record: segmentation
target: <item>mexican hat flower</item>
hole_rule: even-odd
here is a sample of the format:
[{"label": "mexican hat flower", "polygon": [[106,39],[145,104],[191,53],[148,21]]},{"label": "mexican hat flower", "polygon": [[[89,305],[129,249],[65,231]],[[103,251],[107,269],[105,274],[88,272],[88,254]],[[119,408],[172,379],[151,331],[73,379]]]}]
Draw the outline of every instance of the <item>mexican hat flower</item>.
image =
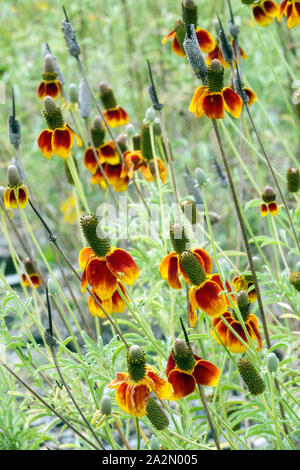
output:
[{"label": "mexican hat flower", "polygon": [[141,139],[140,143],[141,147],[141,153],[144,160],[140,166],[140,170],[144,178],[148,182],[153,182],[157,177],[157,172],[164,185],[167,178],[167,170],[165,165],[163,161],[158,157],[154,155],[151,142],[150,127],[149,122],[145,122],[142,127],[141,134]]},{"label": "mexican hat flower", "polygon": [[119,281],[128,285],[132,285],[138,277],[139,271],[135,262],[131,256],[123,249],[111,247],[109,240],[98,226],[98,218],[93,215],[86,215],[81,218],[81,225],[83,233],[89,244],[89,246],[81,250],[79,256],[79,263],[83,273],[81,283],[82,292],[84,293],[88,284],[93,288],[93,292],[97,295],[102,302],[109,299],[113,296],[117,289]]},{"label": "mexican hat flower", "polygon": [[[179,260],[184,270],[192,285],[189,292],[190,306],[190,314],[189,312],[191,326],[195,326],[197,319],[196,310],[199,308],[212,317],[218,317],[228,310],[228,305],[232,305],[230,300],[223,291],[225,290],[219,275],[217,274],[207,274],[195,254],[189,251],[183,253],[179,256]],[[226,282],[226,289],[229,294],[231,290],[228,280]],[[234,302],[234,298],[232,294],[230,294],[232,302]]]},{"label": "mexican hat flower", "polygon": [[105,109],[104,116],[106,120],[110,127],[117,127],[125,125],[129,123],[129,117],[125,110],[117,104],[112,89],[110,89],[104,81],[99,84],[100,99]]},{"label": "mexican hat flower", "polygon": [[221,119],[225,117],[225,110],[235,118],[239,118],[242,110],[243,102],[239,95],[230,87],[224,87],[224,68],[218,59],[214,59],[208,69],[208,74],[207,78],[208,84],[198,87],[193,96],[189,109],[198,118],[205,115],[212,119]]},{"label": "mexican hat flower", "polygon": [[42,99],[47,96],[51,96],[55,100],[59,94],[62,96],[62,85],[55,70],[53,59],[51,54],[47,54],[44,59],[44,67],[43,80],[40,84],[37,91],[39,98]]},{"label": "mexican hat flower", "polygon": [[61,108],[57,107],[54,101],[49,95],[44,98],[44,115],[49,128],[42,131],[39,136],[37,141],[40,149],[44,156],[50,159],[54,153],[65,160],[69,155],[73,146],[73,138],[75,137],[78,145],[81,146],[82,144],[81,140],[63,119]]},{"label": "mexican hat flower", "polygon": [[248,106],[250,106],[257,101],[257,96],[255,92],[251,89],[247,87],[243,87],[243,91],[246,95],[248,99],[248,103],[247,101]]},{"label": "mexican hat flower", "polygon": [[272,0],[262,0],[252,5],[252,9],[255,20],[260,26],[267,26],[274,21],[274,20],[277,16],[279,12],[279,6],[276,1]]},{"label": "mexican hat flower", "polygon": [[84,156],[84,165],[93,175],[96,174],[99,169],[99,164],[109,163],[113,165],[118,164],[120,160],[119,156],[115,148],[113,141],[104,141],[105,133],[100,116],[95,116],[91,130],[91,137],[95,151],[95,153],[91,145],[86,150]]},{"label": "mexican hat flower", "polygon": [[278,20],[279,22],[284,14],[287,18],[287,24],[288,28],[292,29],[296,26],[300,26],[300,1],[294,0],[285,0],[281,3],[278,15]]},{"label": "mexican hat flower", "polygon": [[113,188],[116,192],[120,192],[125,191],[128,187],[130,180],[129,176],[125,173],[124,172],[124,168],[122,162],[117,165],[111,165],[107,163],[107,164],[104,165],[105,176],[106,175],[108,182]]},{"label": "mexican hat flower", "polygon": [[266,187],[263,192],[262,197],[263,202],[260,207],[261,215],[264,217],[269,213],[274,216],[278,214],[279,210],[279,208],[276,202],[276,195],[271,187]]},{"label": "mexican hat flower", "polygon": [[235,276],[232,280],[232,284],[236,292],[245,291],[247,292],[248,298],[251,303],[252,303],[256,302],[257,298],[257,294],[254,287],[254,283],[252,277],[252,276],[245,275],[241,275],[239,276]]},{"label": "mexican hat flower", "polygon": [[[180,262],[180,255],[187,250],[190,243],[185,234],[184,228],[179,224],[175,223],[170,226],[170,237],[174,250],[163,259],[160,265],[160,271],[161,277],[165,280],[167,280],[170,287],[176,289],[181,289],[182,285],[179,278],[179,273],[181,273],[187,283],[191,283]],[[200,248],[196,248],[190,250],[194,255],[203,268],[204,272],[208,275],[212,272],[212,260],[206,251]]]},{"label": "mexican hat flower", "polygon": [[24,265],[26,273],[22,273],[22,280],[25,286],[27,287],[31,287],[28,277],[29,277],[31,282],[35,288],[38,288],[41,282],[41,280],[33,264],[29,258],[28,258],[24,261]]},{"label": "mexican hat flower", "polygon": [[215,387],[218,383],[220,375],[220,369],[216,366],[208,361],[202,359],[194,354],[189,344],[179,338],[175,342],[174,348],[169,357],[166,368],[166,375],[168,382],[172,385],[173,391],[169,400],[177,400],[185,397],[194,392],[197,384]]},{"label": "mexican hat flower", "polygon": [[17,169],[15,165],[9,165],[8,170],[8,186],[4,192],[4,203],[6,208],[9,209],[25,208],[27,204],[28,200],[28,190],[25,184],[21,180]]},{"label": "mexican hat flower", "polygon": [[147,410],[152,392],[159,400],[168,399],[172,392],[172,387],[169,383],[158,376],[152,367],[147,366],[144,353],[138,345],[132,345],[127,354],[127,358],[128,372],[124,373],[117,373],[116,379],[111,382],[107,387],[116,389],[116,400],[120,408],[127,414],[140,418],[148,414]]},{"label": "mexican hat flower", "polygon": [[[183,8],[189,24],[193,24],[195,28],[195,32],[197,37],[200,49],[204,52],[209,52],[213,50],[215,46],[215,42],[211,34],[207,30],[197,27],[198,19],[198,14],[197,7],[193,0],[185,0],[183,4]],[[174,53],[182,57],[186,56],[184,49],[183,44],[186,34],[186,27],[184,21],[180,20],[175,23],[174,30],[164,37],[161,44],[165,44],[169,39],[172,39],[172,49]]]},{"label": "mexican hat flower", "polygon": [[123,165],[123,172],[124,176],[125,174],[132,178],[134,172],[141,168],[142,167],[147,165],[147,161],[146,160],[143,156],[141,150],[136,150],[132,151],[126,151],[124,154],[124,158],[125,162]]},{"label": "mexican hat flower", "polygon": [[95,174],[91,177],[90,182],[95,185],[99,185],[102,189],[106,189],[107,185],[105,180],[104,171],[104,167],[102,171],[100,167],[99,166]]},{"label": "mexican hat flower", "polygon": [[[211,330],[212,335],[219,344],[224,344],[233,353],[241,353],[245,352],[247,348],[231,330],[222,319],[223,318],[244,341],[247,344],[249,344],[248,340],[241,323],[235,313],[225,312],[221,317],[212,319],[213,328]],[[259,330],[259,323],[257,318],[254,314],[250,313],[250,304],[247,293],[246,291],[241,291],[238,297],[237,303],[244,321],[247,331],[250,337],[256,345],[258,351],[262,346],[262,339]]]}]

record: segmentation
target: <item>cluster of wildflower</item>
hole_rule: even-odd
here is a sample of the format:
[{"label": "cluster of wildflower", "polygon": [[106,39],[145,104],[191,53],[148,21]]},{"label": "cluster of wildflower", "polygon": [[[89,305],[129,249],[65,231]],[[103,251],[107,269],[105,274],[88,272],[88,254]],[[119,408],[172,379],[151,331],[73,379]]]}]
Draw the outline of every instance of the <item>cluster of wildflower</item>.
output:
[{"label": "cluster of wildflower", "polygon": [[283,0],[280,5],[274,0],[242,0],[243,3],[250,4],[252,9],[255,20],[260,26],[267,26],[272,23],[276,19],[280,22],[284,15],[287,19],[287,25],[290,30],[296,26],[300,26],[300,2],[297,0]]}]

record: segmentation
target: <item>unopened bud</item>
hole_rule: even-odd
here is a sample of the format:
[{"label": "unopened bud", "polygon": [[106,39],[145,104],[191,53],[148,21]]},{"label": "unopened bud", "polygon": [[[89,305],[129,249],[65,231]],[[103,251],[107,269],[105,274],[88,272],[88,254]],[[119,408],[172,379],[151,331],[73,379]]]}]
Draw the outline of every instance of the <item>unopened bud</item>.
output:
[{"label": "unopened bud", "polygon": [[263,201],[266,203],[274,202],[276,199],[276,195],[273,189],[273,188],[269,187],[265,187],[263,192],[262,197]]},{"label": "unopened bud", "polygon": [[51,54],[46,54],[44,58],[44,73],[56,74],[54,63],[53,58]]},{"label": "unopened bud", "polygon": [[198,185],[201,187],[207,184],[208,183],[208,179],[205,173],[201,168],[197,168],[195,171],[195,174]]},{"label": "unopened bud", "polygon": [[298,168],[292,167],[288,169],[287,174],[287,188],[289,192],[295,193],[299,191],[300,187],[300,173]]},{"label": "unopened bud", "polygon": [[126,133],[129,138],[133,137],[135,134],[135,129],[133,125],[134,124],[129,123],[126,128]]},{"label": "unopened bud", "polygon": [[274,373],[277,371],[279,363],[279,361],[277,357],[274,353],[269,353],[267,357],[267,367],[269,372]]},{"label": "unopened bud", "polygon": [[69,94],[71,103],[78,103],[78,90],[76,84],[72,83],[69,87]]},{"label": "unopened bud", "polygon": [[156,115],[155,117],[155,113],[156,114],[154,109],[153,107],[149,107],[146,112],[146,113],[145,117],[148,122],[153,123],[154,123]]},{"label": "unopened bud", "polygon": [[111,398],[108,396],[104,395],[101,400],[100,405],[100,410],[102,414],[109,416],[111,413],[112,409]]}]

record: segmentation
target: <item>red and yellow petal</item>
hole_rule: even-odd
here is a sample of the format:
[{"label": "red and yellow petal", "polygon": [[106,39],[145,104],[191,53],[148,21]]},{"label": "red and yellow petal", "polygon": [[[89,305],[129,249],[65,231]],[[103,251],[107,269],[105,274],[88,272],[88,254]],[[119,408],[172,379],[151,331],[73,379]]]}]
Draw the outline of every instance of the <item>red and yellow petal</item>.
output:
[{"label": "red and yellow petal", "polygon": [[104,190],[107,186],[104,175],[103,174],[100,168],[98,168],[98,169],[94,175],[92,176],[90,180],[92,184],[99,184]]},{"label": "red and yellow petal", "polygon": [[177,400],[183,398],[188,395],[194,392],[196,385],[196,381],[194,377],[189,373],[182,371],[178,369],[174,369],[170,371],[167,377],[168,378],[168,382],[172,385],[173,389],[173,393],[171,395],[170,400]]},{"label": "red and yellow petal", "polygon": [[192,307],[192,305],[190,301],[189,304],[189,322],[191,327],[194,328],[196,325],[198,320],[198,316],[195,311]]},{"label": "red and yellow petal", "polygon": [[283,0],[280,6],[277,19],[279,20],[277,21],[280,21],[283,15],[284,14],[286,13],[287,3],[288,5],[288,0]]},{"label": "red and yellow petal", "polygon": [[263,203],[264,204],[261,204],[260,208],[261,216],[263,217],[267,216],[268,212],[268,208],[267,204]]},{"label": "red and yellow petal", "polygon": [[189,111],[195,114],[196,117],[202,117],[205,113],[203,107],[203,100],[209,92],[207,86],[202,86],[198,87],[194,93],[192,100],[189,107]]},{"label": "red and yellow petal", "polygon": [[167,176],[167,171],[166,167],[164,163],[161,159],[157,157],[157,162],[159,175],[163,184],[167,183],[166,182]]},{"label": "red and yellow petal", "polygon": [[39,86],[37,92],[38,95],[40,99],[43,99],[46,95],[45,91],[46,89],[46,83],[43,81],[42,81]]},{"label": "red and yellow petal", "polygon": [[172,49],[175,54],[181,57],[186,57],[186,55],[184,51],[182,49],[180,45],[176,36],[176,34],[172,42]]},{"label": "red and yellow petal", "polygon": [[175,256],[171,256],[168,261],[168,272],[167,277],[168,283],[171,288],[177,289],[181,289],[182,287],[181,283],[179,279],[179,268],[178,270],[179,264],[177,253]]},{"label": "red and yellow petal", "polygon": [[287,19],[288,17],[287,25],[290,30],[296,26],[300,26],[300,2],[296,1],[295,0],[292,4],[287,6]]},{"label": "red and yellow petal", "polygon": [[176,31],[174,30],[172,31],[162,39],[162,44],[164,44],[170,39],[175,37],[176,35]]},{"label": "red and yellow petal", "polygon": [[268,26],[269,24],[273,22],[273,17],[267,14],[261,6],[258,6],[254,5],[253,7],[252,5],[253,14],[256,22],[261,26]]},{"label": "red and yellow petal", "polygon": [[168,359],[166,367],[166,370],[165,373],[167,377],[171,371],[172,370],[176,368],[176,363],[172,352],[171,352]]},{"label": "red and yellow petal", "polygon": [[203,99],[202,103],[202,107],[204,112],[209,118],[214,119],[221,119],[225,117],[225,105],[222,93],[208,93]]},{"label": "red and yellow petal", "polygon": [[[127,305],[117,290],[116,290],[112,297],[112,312],[115,313],[123,313],[125,310]],[[123,294],[127,301],[128,302],[129,302],[128,295],[127,297],[126,291],[124,285],[120,282],[119,281],[118,285],[122,291]]]},{"label": "red and yellow petal", "polygon": [[98,301],[108,315],[112,313],[112,298],[107,299],[102,301],[97,295],[94,290],[95,289],[91,289],[92,293],[96,297],[97,301],[96,301],[92,295],[89,295],[88,302],[89,310],[91,314],[91,315],[95,317],[106,318],[106,316],[102,309],[97,302]]},{"label": "red and yellow petal", "polygon": [[116,127],[125,125],[129,123],[129,117],[125,110],[122,108],[118,106],[118,107],[105,110],[104,115],[104,116],[110,127]]},{"label": "red and yellow petal", "polygon": [[276,202],[272,202],[268,204],[268,210],[271,215],[276,216],[278,214],[279,210],[278,204]]},{"label": "red and yellow petal", "polygon": [[260,332],[259,333],[258,319],[255,315],[250,313],[247,320],[247,323],[250,327],[253,333],[253,335],[251,334],[252,339],[257,342],[257,350],[260,350],[262,347],[262,338]]},{"label": "red and yellow petal", "polygon": [[71,134],[75,139],[78,146],[82,146],[82,141],[81,139],[73,130],[66,122],[64,127],[69,130]]},{"label": "red and yellow petal", "polygon": [[229,67],[230,65],[225,59],[222,53],[222,51],[219,45],[216,42],[214,50],[209,53],[206,58],[206,64],[209,65],[211,64],[212,60],[217,59],[219,60],[224,67]]},{"label": "red and yellow petal", "polygon": [[126,382],[130,382],[130,377],[128,373],[122,373],[118,372],[116,373],[116,377],[113,381],[112,380],[108,386],[108,388],[117,388],[121,383]]},{"label": "red and yellow petal", "polygon": [[263,8],[268,15],[274,18],[278,16],[279,10],[279,6],[276,1],[272,0],[265,0],[263,3]]},{"label": "red and yellow petal", "polygon": [[119,182],[122,181],[121,175],[122,169],[122,164],[114,165],[114,166],[107,163],[104,166],[104,170],[109,184],[112,186],[118,185]]},{"label": "red and yellow petal", "polygon": [[69,129],[65,128],[58,128],[53,131],[52,138],[52,147],[55,154],[64,159],[68,158],[69,155],[71,150],[72,146],[73,137]]},{"label": "red and yellow petal", "polygon": [[240,292],[240,291],[245,289],[246,287],[246,282],[244,277],[242,276],[235,276],[232,280],[232,284],[236,292]]},{"label": "red and yellow petal", "polygon": [[229,87],[227,87],[222,90],[222,94],[224,99],[225,105],[225,110],[229,113],[235,118],[239,118],[241,114],[243,105],[243,102],[241,98],[234,90]]},{"label": "red and yellow petal", "polygon": [[91,257],[91,256],[95,256],[95,254],[92,249],[93,248],[87,247],[86,247],[82,249],[79,254],[79,263],[81,270],[84,270],[86,267],[87,262],[88,262]]},{"label": "red and yellow petal", "polygon": [[51,158],[54,153],[54,151],[52,145],[52,137],[53,131],[48,129],[46,129],[41,132],[38,138],[37,142],[40,149],[43,155],[47,158]]},{"label": "red and yellow petal", "polygon": [[21,186],[15,189],[15,190],[17,193],[17,198],[19,205],[21,208],[25,208],[28,202],[28,190],[26,186],[25,185],[21,185]]},{"label": "red and yellow petal", "polygon": [[[93,174],[95,174],[98,168],[98,162],[94,154],[92,147],[87,147],[89,148],[85,151],[84,158],[83,162],[85,167]],[[101,161],[98,148],[94,150],[98,153],[98,158],[101,164],[102,162],[103,164],[103,160]]]},{"label": "red and yellow petal", "polygon": [[222,290],[218,284],[210,280],[207,280],[200,286],[195,289],[191,289],[194,295],[190,296],[191,304],[196,303],[196,305],[211,317],[218,317],[227,311],[227,302],[226,295],[224,294],[219,295]]},{"label": "red and yellow petal", "polygon": [[120,158],[114,146],[113,141],[108,141],[99,148],[99,153],[101,157],[100,163],[106,162],[110,164],[111,165],[115,165],[119,164],[120,160]]},{"label": "red and yellow petal", "polygon": [[135,262],[131,256],[126,251],[119,248],[113,248],[106,256],[106,262],[108,267],[112,274],[120,279],[127,284],[132,285],[137,278],[139,274],[139,270]]},{"label": "red and yellow petal", "polygon": [[192,374],[195,379],[197,384],[209,386],[216,387],[218,383],[221,371],[218,367],[208,361],[200,359],[195,364],[193,369]]},{"label": "red and yellow petal", "polygon": [[97,295],[101,300],[105,300],[111,298],[117,288],[117,278],[112,274],[110,270],[107,266],[106,261],[99,258],[92,258],[89,262],[86,269],[86,274],[88,283],[92,286],[94,290]]},{"label": "red and yellow petal", "polygon": [[[223,343],[226,347],[228,345],[227,342],[227,333],[228,329],[227,325],[223,322],[222,318],[218,317],[220,318],[213,318],[212,323],[212,324],[214,328],[211,328],[211,332],[213,337],[219,345]],[[229,324],[231,324],[233,320],[232,316],[230,312],[225,312],[222,316],[224,317]],[[215,329],[216,331],[213,330]]]},{"label": "red and yellow petal", "polygon": [[146,376],[144,380],[147,384],[150,390],[154,393],[156,397],[162,400],[165,399],[169,399],[172,393],[172,387],[170,383],[163,379],[159,377],[156,373],[151,367],[147,367],[146,370]]},{"label": "red and yellow petal", "polygon": [[125,412],[133,416],[141,418],[146,414],[146,409],[150,393],[148,387],[144,384],[133,384],[129,382],[123,382],[118,386],[116,393],[116,400],[120,408]]},{"label": "red and yellow petal", "polygon": [[245,87],[244,86],[243,90],[247,96],[248,98],[248,106],[250,106],[257,101],[257,96],[255,92],[249,88]]},{"label": "red and yellow petal", "polygon": [[50,96],[54,99],[56,99],[59,94],[61,90],[61,84],[60,82],[56,80],[57,81],[47,82],[46,81],[45,88],[45,95],[43,96]]},{"label": "red and yellow petal", "polygon": [[196,34],[201,51],[205,53],[208,53],[214,50],[216,45],[215,41],[213,37],[207,30],[199,28],[196,28]]},{"label": "red and yellow petal", "polygon": [[[232,353],[242,353],[246,351],[247,349],[246,347],[228,327],[227,334],[227,346]],[[237,333],[244,341],[244,342],[248,344],[248,341],[245,333],[241,324],[237,321],[233,321],[231,324],[232,327]],[[249,327],[246,322],[246,324],[245,325],[250,336],[251,336],[251,332]]]}]

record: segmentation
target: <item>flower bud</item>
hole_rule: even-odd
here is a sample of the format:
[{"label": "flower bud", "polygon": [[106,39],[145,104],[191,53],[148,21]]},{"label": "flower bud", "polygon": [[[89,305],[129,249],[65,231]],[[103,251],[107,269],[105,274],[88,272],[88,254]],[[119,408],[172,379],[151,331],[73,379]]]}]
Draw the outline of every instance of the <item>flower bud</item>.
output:
[{"label": "flower bud", "polygon": [[134,345],[129,348],[127,355],[127,359],[128,371],[130,378],[136,382],[140,381],[145,377],[146,371],[146,367],[145,354],[143,350],[138,345]]},{"label": "flower bud", "polygon": [[201,168],[197,168],[195,172],[196,179],[199,186],[200,188],[208,183],[208,179],[205,173]]},{"label": "flower bud", "polygon": [[153,123],[154,123],[156,115],[155,117],[155,111],[153,107],[149,107],[146,112],[146,113],[145,117],[148,122]]},{"label": "flower bud", "polygon": [[114,96],[112,89],[107,86],[106,82],[101,81],[98,86],[100,94],[100,99],[105,109],[111,109],[117,107],[117,103]]},{"label": "flower bud", "polygon": [[167,416],[157,403],[152,397],[150,397],[146,408],[147,416],[154,427],[158,430],[162,430],[169,425],[169,420]]},{"label": "flower bud", "polygon": [[233,38],[237,38],[240,32],[240,28],[239,26],[234,24],[230,21],[228,23],[228,27],[230,34]]},{"label": "flower bud", "polygon": [[259,373],[255,367],[250,361],[249,359],[245,358],[241,358],[238,363],[238,369],[243,380],[249,391],[253,395],[258,395],[263,393],[265,389],[265,385],[263,380]]},{"label": "flower bud", "polygon": [[198,17],[197,11],[197,7],[194,1],[192,0],[185,0],[183,3],[183,8],[184,6],[185,13],[188,23],[194,25],[195,29],[197,27]]},{"label": "flower bud", "polygon": [[117,138],[116,140],[123,154],[125,152],[128,150],[127,143],[127,135],[125,134],[120,134]]},{"label": "flower bud", "polygon": [[72,83],[69,87],[69,94],[71,103],[76,104],[74,103],[78,103],[78,90],[76,84]]},{"label": "flower bud", "polygon": [[100,257],[104,257],[109,251],[111,247],[109,240],[98,225],[99,223],[98,219],[95,215],[87,214],[82,217],[80,221],[82,230],[85,237],[90,246],[96,255]]},{"label": "flower bud", "polygon": [[90,94],[88,86],[85,80],[83,79],[82,79],[79,86],[79,110],[80,116],[84,119],[88,119],[90,115],[91,107],[90,98]]},{"label": "flower bud", "polygon": [[233,63],[234,59],[234,52],[230,42],[227,36],[222,28],[221,29],[219,33],[219,39],[221,50],[225,60],[229,63]]},{"label": "flower bud", "polygon": [[55,297],[58,293],[59,292],[57,287],[53,279],[49,278],[47,283],[48,291],[50,296]]},{"label": "flower bud", "polygon": [[24,264],[25,270],[28,275],[31,275],[36,273],[36,270],[30,258],[26,258],[28,259],[25,259]]},{"label": "flower bud", "polygon": [[129,123],[126,128],[126,133],[128,137],[133,137],[135,134],[135,129],[133,125],[134,124]]},{"label": "flower bud", "polygon": [[112,409],[111,398],[108,396],[104,395],[101,400],[100,405],[100,410],[102,414],[109,416],[111,413]]},{"label": "flower bud", "polygon": [[51,54],[46,54],[44,58],[44,73],[47,74],[56,74],[53,58]]},{"label": "flower bud", "polygon": [[278,367],[279,361],[277,357],[274,353],[269,353],[267,357],[267,367],[269,372],[274,373],[276,372]]},{"label": "flower bud", "polygon": [[299,292],[300,292],[300,272],[298,271],[296,272],[291,273],[290,278],[289,276],[289,281],[292,286]]},{"label": "flower bud", "polygon": [[288,169],[287,174],[287,190],[290,192],[295,193],[299,191],[300,187],[300,173],[298,168],[292,167]]}]

